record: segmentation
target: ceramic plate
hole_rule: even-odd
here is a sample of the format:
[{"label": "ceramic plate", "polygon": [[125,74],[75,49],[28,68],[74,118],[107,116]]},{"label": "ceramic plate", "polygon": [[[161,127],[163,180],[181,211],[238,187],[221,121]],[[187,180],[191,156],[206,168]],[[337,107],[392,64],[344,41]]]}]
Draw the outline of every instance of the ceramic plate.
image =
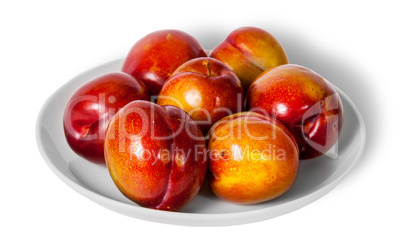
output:
[{"label": "ceramic plate", "polygon": [[204,185],[199,194],[186,206],[179,212],[171,212],[148,209],[141,207],[124,197],[115,186],[105,166],[96,165],[85,160],[76,155],[69,147],[64,137],[62,119],[65,107],[70,97],[77,88],[89,80],[101,74],[120,70],[124,59],[119,59],[94,68],[79,75],[67,83],[54,93],[45,103],[40,112],[37,123],[36,134],[38,147],[43,157],[49,166],[60,179],[76,191],[97,203],[116,212],[129,216],[150,221],[180,225],[197,226],[217,226],[241,224],[264,220],[282,215],[300,208],[320,198],[335,187],[353,167],[362,155],[364,149],[366,133],[364,123],[360,114],[353,103],[341,90],[337,89],[341,97],[344,107],[344,125],[337,145],[338,151],[337,157],[322,156],[313,160],[301,161],[298,176],[295,183],[290,190],[281,196],[271,201],[253,205],[237,205],[222,201],[212,194],[208,187]]}]

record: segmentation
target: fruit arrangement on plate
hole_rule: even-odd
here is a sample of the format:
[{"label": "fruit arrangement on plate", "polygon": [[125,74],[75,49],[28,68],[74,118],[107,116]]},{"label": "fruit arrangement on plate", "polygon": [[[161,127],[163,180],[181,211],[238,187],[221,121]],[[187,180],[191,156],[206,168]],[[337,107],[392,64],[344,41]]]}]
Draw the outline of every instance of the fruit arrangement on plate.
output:
[{"label": "fruit arrangement on plate", "polygon": [[325,154],[335,145],[342,127],[343,113],[341,100],[332,84],[315,72],[303,66],[290,64],[284,48],[269,32],[255,27],[242,27],[231,32],[223,42],[207,53],[199,42],[189,34],[176,30],[162,30],[148,34],[133,45],[126,58],[120,72],[106,73],[82,85],[71,97],[64,111],[63,123],[66,140],[73,151],[83,158],[101,165],[106,165],[113,182],[124,196],[141,206],[159,210],[178,211],[195,197],[205,181],[218,198],[236,204],[254,204],[271,200],[282,195],[291,188],[297,177],[300,159],[312,159]]}]

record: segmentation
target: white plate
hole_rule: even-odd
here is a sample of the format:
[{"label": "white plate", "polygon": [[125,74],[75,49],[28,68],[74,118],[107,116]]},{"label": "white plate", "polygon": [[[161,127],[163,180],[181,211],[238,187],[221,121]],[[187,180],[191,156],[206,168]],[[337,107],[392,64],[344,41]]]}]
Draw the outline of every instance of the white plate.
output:
[{"label": "white plate", "polygon": [[364,149],[366,133],[364,123],[360,114],[353,103],[342,91],[338,89],[344,106],[344,125],[338,143],[338,158],[332,158],[324,156],[311,160],[301,162],[297,179],[290,190],[280,197],[268,202],[252,205],[237,205],[222,201],[214,196],[205,185],[195,199],[179,212],[171,212],[155,210],[140,207],[123,196],[115,186],[109,175],[106,167],[93,164],[77,156],[69,147],[65,139],[63,131],[62,120],[64,109],[70,97],[77,88],[87,81],[101,74],[120,70],[124,60],[119,59],[94,68],[79,75],[67,83],[54,93],[44,104],[38,117],[36,133],[38,147],[44,159],[57,176],[73,189],[102,206],[125,215],[146,220],[164,223],[193,226],[219,226],[240,224],[259,221],[275,217],[298,209],[318,199],[334,188],[356,163],[362,155]]}]

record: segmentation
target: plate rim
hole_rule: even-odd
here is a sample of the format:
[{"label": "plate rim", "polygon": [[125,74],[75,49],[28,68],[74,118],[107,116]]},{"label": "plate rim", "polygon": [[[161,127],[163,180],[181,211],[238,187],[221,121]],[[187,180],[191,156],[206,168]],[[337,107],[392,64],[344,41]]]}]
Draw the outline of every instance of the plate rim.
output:
[{"label": "plate rim", "polygon": [[35,129],[36,140],[38,149],[42,157],[51,170],[65,183],[71,188],[80,194],[102,206],[111,210],[127,216],[150,221],[169,224],[188,226],[222,226],[237,225],[266,220],[283,215],[303,207],[317,200],[336,187],[339,183],[361,159],[365,150],[366,140],[366,127],[362,116],[353,101],[340,89],[333,84],[332,85],[341,97],[351,106],[359,121],[359,132],[361,140],[360,147],[356,156],[348,166],[346,170],[328,183],[310,193],[274,207],[283,209],[278,213],[272,213],[272,208],[264,208],[228,213],[196,213],[176,212],[156,210],[130,204],[113,199],[95,192],[87,188],[72,180],[61,172],[52,161],[47,153],[41,140],[41,123],[45,115],[45,110],[57,94],[58,95],[65,88],[78,79],[97,69],[118,64],[124,60],[119,58],[88,69],[75,76],[61,86],[49,96],[43,104],[38,114]]}]

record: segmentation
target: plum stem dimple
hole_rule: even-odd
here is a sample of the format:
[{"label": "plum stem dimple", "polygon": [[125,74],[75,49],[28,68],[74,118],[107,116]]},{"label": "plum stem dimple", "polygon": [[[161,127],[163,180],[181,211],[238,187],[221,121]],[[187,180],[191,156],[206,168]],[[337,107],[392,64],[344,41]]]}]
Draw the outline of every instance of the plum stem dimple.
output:
[{"label": "plum stem dimple", "polygon": [[208,59],[205,59],[202,63],[205,68],[206,66],[207,70],[207,76],[210,77],[211,77],[211,74],[210,63]]},{"label": "plum stem dimple", "polygon": [[81,130],[82,134],[81,132],[81,138],[84,139],[87,137],[90,131],[91,125],[86,125],[82,127]]}]

